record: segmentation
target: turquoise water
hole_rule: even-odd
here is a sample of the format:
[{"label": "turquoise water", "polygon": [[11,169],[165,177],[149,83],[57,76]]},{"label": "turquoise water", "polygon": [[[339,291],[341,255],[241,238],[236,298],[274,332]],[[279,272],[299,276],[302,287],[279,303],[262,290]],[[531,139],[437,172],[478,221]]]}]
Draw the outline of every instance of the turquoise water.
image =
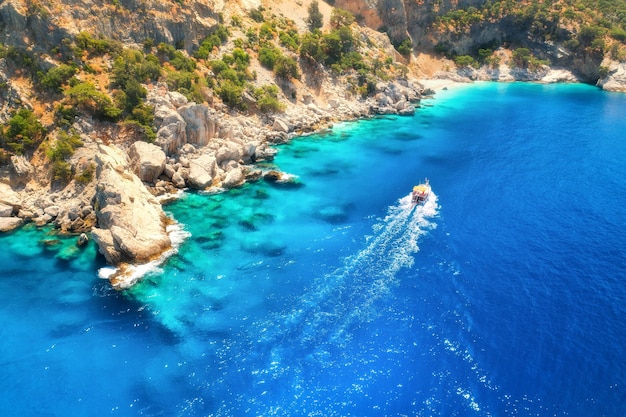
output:
[{"label": "turquoise water", "polygon": [[[96,273],[104,265],[93,245],[77,251],[73,239],[55,242],[56,237],[31,227],[0,237],[0,286],[1,348],[0,407],[3,415],[26,416],[116,415],[173,416],[323,415],[328,416],[617,416],[626,414],[625,310],[626,238],[622,229],[626,221],[626,97],[583,85],[478,84],[440,92],[411,118],[391,117],[337,125],[330,132],[299,138],[284,146],[271,166],[295,175],[295,183],[275,184],[259,181],[221,195],[188,194],[166,208],[190,235],[172,258],[128,292],[116,293]],[[428,175],[435,193],[423,207],[412,208],[408,195],[413,185]]]}]

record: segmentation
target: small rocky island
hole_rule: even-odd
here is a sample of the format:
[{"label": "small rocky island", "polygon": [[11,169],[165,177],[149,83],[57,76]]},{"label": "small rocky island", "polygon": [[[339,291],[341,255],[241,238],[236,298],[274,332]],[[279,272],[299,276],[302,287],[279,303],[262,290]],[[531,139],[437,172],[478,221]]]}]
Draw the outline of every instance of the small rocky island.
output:
[{"label": "small rocky island", "polygon": [[[124,265],[151,262],[171,250],[170,226],[177,221],[166,215],[161,204],[185,189],[221,192],[253,180],[282,181],[280,170],[260,168],[259,162],[271,161],[278,145],[296,136],[330,128],[336,122],[380,115],[412,116],[423,96],[433,94],[433,87],[476,80],[593,83],[606,90],[626,91],[626,65],[618,57],[626,55],[626,47],[616,25],[613,31],[596,30],[595,21],[582,15],[577,21],[559,21],[546,17],[541,29],[493,13],[492,2],[462,1],[457,6],[399,1],[391,8],[387,2],[338,0],[333,5],[313,0],[298,2],[247,0],[228,2],[188,1],[183,8],[177,0],[128,0],[117,2],[90,0],[79,5],[67,0],[43,2],[8,0],[0,4],[0,28],[6,41],[0,52],[0,232],[9,232],[29,222],[37,226],[52,224],[59,232],[93,240],[108,263],[123,267],[110,279],[117,289],[128,288],[136,279],[124,279]],[[542,30],[558,35],[558,42],[544,40]],[[464,13],[480,11],[482,18],[463,20]],[[523,4],[515,12],[529,12]]]}]

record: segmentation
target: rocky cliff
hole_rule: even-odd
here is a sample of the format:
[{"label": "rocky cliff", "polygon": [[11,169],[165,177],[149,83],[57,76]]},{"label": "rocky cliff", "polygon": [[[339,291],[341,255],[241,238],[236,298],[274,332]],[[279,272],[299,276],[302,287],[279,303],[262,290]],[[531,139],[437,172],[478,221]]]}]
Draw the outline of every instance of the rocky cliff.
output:
[{"label": "rocky cliff", "polygon": [[[607,24],[617,19],[610,9],[602,16],[602,9],[593,13],[581,8],[575,9],[559,2],[532,5],[526,2],[512,3],[477,0],[428,0],[420,1],[398,0],[337,0],[336,5],[352,12],[370,27],[387,33],[395,46],[410,39],[414,52],[441,53],[451,56],[468,55],[478,57],[479,49],[516,48],[529,48],[537,58],[548,61],[551,65],[568,69],[576,73],[580,80],[614,88],[615,77],[608,83],[606,68],[615,68],[626,52],[626,47],[621,37],[622,29],[619,22],[614,23],[612,31],[619,35],[615,38],[608,36]],[[589,16],[598,16],[595,21]]]}]

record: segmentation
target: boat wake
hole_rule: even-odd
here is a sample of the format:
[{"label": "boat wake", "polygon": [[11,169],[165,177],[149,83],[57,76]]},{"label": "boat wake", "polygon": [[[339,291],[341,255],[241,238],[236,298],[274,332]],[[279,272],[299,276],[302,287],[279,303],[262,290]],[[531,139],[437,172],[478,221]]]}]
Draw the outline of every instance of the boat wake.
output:
[{"label": "boat wake", "polygon": [[[403,268],[410,268],[414,262],[414,254],[419,251],[418,239],[437,226],[432,219],[438,215],[437,197],[432,192],[423,205],[411,204],[411,194],[401,198],[396,205],[389,208],[386,216],[373,226],[372,234],[366,238],[365,247],[353,255],[343,259],[342,265],[331,273],[319,277],[312,284],[312,290],[303,296],[289,311],[271,319],[255,325],[259,333],[255,337],[258,343],[255,348],[256,354],[265,356],[266,366],[254,372],[260,383],[269,380],[282,379],[288,375],[299,381],[306,368],[323,366],[341,369],[355,358],[341,358],[342,348],[346,347],[365,324],[377,319],[382,312],[380,306],[397,283],[397,272]],[[307,384],[301,384],[300,388],[304,391]]]}]

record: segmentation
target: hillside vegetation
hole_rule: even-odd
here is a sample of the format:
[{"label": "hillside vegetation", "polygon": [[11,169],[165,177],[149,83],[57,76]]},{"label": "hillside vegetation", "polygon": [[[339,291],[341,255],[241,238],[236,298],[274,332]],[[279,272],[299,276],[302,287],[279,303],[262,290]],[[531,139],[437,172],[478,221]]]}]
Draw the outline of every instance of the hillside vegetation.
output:
[{"label": "hillside vegetation", "polygon": [[[306,11],[308,26],[302,29],[291,19],[260,6],[249,10],[233,9],[231,14],[215,14],[215,22],[205,28],[195,43],[184,37],[170,44],[147,36],[139,43],[109,37],[96,30],[82,30],[72,36],[69,32],[54,46],[35,42],[25,45],[1,45],[0,51],[5,77],[1,85],[3,127],[0,131],[0,165],[8,163],[12,155],[33,155],[36,151],[48,157],[51,178],[62,183],[75,178],[85,178],[85,174],[69,168],[65,162],[77,145],[65,146],[68,138],[74,137],[72,126],[77,117],[86,117],[98,123],[117,125],[135,140],[154,141],[154,108],[145,102],[149,90],[159,83],[182,94],[190,101],[207,104],[221,111],[248,114],[280,113],[291,103],[298,100],[303,86],[312,89],[319,88],[324,77],[338,78],[349,92],[357,97],[371,95],[377,82],[407,75],[407,69],[381,49],[357,26],[353,14],[334,8],[327,18],[330,24],[323,29],[323,17],[315,1]],[[29,1],[27,14],[50,24],[59,24],[63,15],[55,15],[58,6]],[[111,16],[131,17],[133,2],[114,1],[105,7]],[[53,152],[58,146],[67,150],[63,153]],[[171,4],[172,10],[179,9],[181,4]],[[37,38],[34,29],[30,38]]]},{"label": "hillside vegetation", "polygon": [[[569,67],[591,83],[607,74],[606,58],[619,62],[626,60],[626,0],[511,1],[459,1],[457,8],[440,1],[402,2],[405,15],[389,20],[384,2],[375,2],[379,32],[388,32],[395,49],[386,47],[376,32],[365,30],[363,15],[315,1],[289,3],[268,1],[251,8],[240,7],[239,2],[228,2],[220,9],[211,3],[194,0],[88,0],[79,4],[65,0],[9,0],[3,6],[0,25],[7,39],[0,47],[0,95],[3,101],[0,110],[0,165],[7,164],[13,155],[38,155],[49,164],[49,179],[63,183],[75,178],[88,182],[93,166],[69,167],[67,161],[79,144],[72,126],[77,117],[87,117],[98,123],[116,125],[125,136],[150,142],[155,139],[154,108],[145,102],[149,90],[159,84],[184,95],[190,102],[205,103],[219,111],[250,115],[279,113],[302,98],[302,91],[319,91],[324,79],[336,79],[356,100],[376,93],[376,83],[406,77],[411,72],[411,55],[424,52],[451,59],[458,68],[498,67],[502,56],[494,53],[503,46],[511,50],[511,65],[532,71],[549,64]],[[346,0],[338,2],[347,8],[361,6],[363,2]],[[291,18],[283,13],[286,9],[296,10]]]}]

